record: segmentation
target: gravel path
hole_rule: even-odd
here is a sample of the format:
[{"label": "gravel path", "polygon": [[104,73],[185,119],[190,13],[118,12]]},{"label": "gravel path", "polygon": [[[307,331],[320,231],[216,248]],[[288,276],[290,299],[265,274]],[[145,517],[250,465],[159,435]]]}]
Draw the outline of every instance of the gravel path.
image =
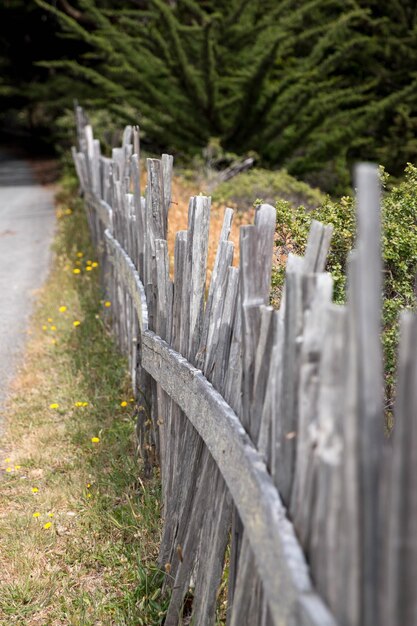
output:
[{"label": "gravel path", "polygon": [[29,316],[31,312],[35,292],[42,284],[46,277],[50,258],[50,246],[54,229],[55,220],[52,189],[36,185],[29,166],[24,162],[10,159],[6,153],[0,151],[0,435],[2,428],[2,408],[7,392],[8,385],[15,371],[24,346]]}]

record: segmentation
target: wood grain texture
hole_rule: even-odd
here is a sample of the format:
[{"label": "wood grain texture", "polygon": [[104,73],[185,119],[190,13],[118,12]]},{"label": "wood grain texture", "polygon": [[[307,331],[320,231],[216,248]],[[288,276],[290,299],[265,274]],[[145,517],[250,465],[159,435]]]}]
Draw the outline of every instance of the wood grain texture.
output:
[{"label": "wood grain texture", "polygon": [[324,273],[333,227],[312,221],[304,258],[289,254],[280,311],[273,311],[268,305],[276,209],[266,204],[257,209],[254,224],[241,229],[240,268],[232,268],[233,246],[228,240],[233,211],[227,208],[210,283],[206,294],[206,273],[210,200],[202,195],[190,199],[187,231],[176,234],[174,280],[170,281],[167,242],[173,159],[168,155],[148,160],[146,198],[142,197],[139,129],[126,126],[121,145],[105,158],[83,109],[76,107],[77,147],[71,152],[82,192],[92,240],[100,263],[103,291],[111,301],[114,339],[128,359],[134,392],[144,406],[137,428],[148,475],[159,452],[162,475],[164,525],[159,564],[171,568],[164,585],[172,594],[165,625],[178,626],[185,596],[193,598],[191,621],[198,626],[214,625],[218,589],[230,532],[230,560],[227,622],[229,626],[313,625],[392,626],[417,623],[417,609],[414,590],[417,505],[414,484],[417,467],[415,415],[417,322],[413,313],[403,317],[393,446],[383,442],[383,384],[380,333],[382,274],[380,247],[380,194],[377,168],[365,163],[356,172],[358,227],[356,249],[349,258],[347,306],[332,305],[332,278]]},{"label": "wood grain texture", "polygon": [[379,483],[380,463],[383,446],[383,391],[381,332],[381,302],[382,280],[380,207],[380,187],[378,167],[368,164],[361,164],[356,171],[358,230],[357,245],[357,260],[352,278],[352,289],[357,293],[353,303],[356,329],[358,397],[357,416],[361,432],[359,440],[360,454],[359,460],[360,464],[361,564],[361,584],[363,589],[361,611],[361,620],[368,625],[377,621],[377,591],[378,587],[379,551],[375,538],[378,534],[379,512]]},{"label": "wood grain texture", "polygon": [[107,229],[105,235],[108,248],[108,256],[109,260],[116,269],[120,278],[124,283],[132,299],[138,316],[140,327],[142,333],[148,328],[147,309],[147,303],[142,283],[132,261],[120,245]]},{"label": "wood grain texture", "polygon": [[[274,624],[278,625],[289,619],[300,595],[313,593],[306,563],[290,523],[286,518],[285,511],[263,461],[248,437],[239,420],[219,393],[215,391],[201,373],[151,331],[143,333],[143,365],[185,413],[202,438],[222,473],[238,509],[251,545],[255,547],[257,568],[261,572]],[[323,606],[323,611],[328,617],[327,624],[336,624]],[[309,623],[320,625],[311,614]]]},{"label": "wood grain texture", "polygon": [[395,408],[395,420],[392,455],[390,466],[388,501],[385,507],[385,512],[388,517],[387,530],[387,554],[385,564],[385,574],[384,595],[381,595],[380,613],[380,623],[384,626],[391,624],[415,624],[417,617],[417,600],[415,592],[415,583],[417,571],[417,495],[415,487],[415,480],[417,468],[417,363],[416,359],[417,337],[417,319],[416,314],[406,310],[401,317],[401,334],[399,354],[397,398]]},{"label": "wood grain texture", "polygon": [[[193,598],[193,623],[202,626],[209,626],[215,622],[216,615],[217,591],[221,581],[226,548],[228,542],[231,516],[231,498],[217,465],[207,449],[203,447],[195,469],[195,494],[182,550],[183,560],[179,563],[174,583],[167,619],[167,624],[176,623],[176,617],[180,610],[192,578],[195,583]],[[205,349],[201,352],[204,371],[209,378],[217,380],[218,390],[221,391],[225,380],[220,374],[225,371],[227,363],[224,361],[231,338],[231,331],[237,294],[236,275],[229,266],[233,256],[233,246],[226,241],[230,230],[231,214],[227,210],[217,252],[215,270],[212,276],[204,317],[203,328],[200,344]],[[220,330],[224,341],[220,343]],[[207,331],[203,340],[205,323]],[[214,293],[214,298],[210,300],[210,293]]]}]

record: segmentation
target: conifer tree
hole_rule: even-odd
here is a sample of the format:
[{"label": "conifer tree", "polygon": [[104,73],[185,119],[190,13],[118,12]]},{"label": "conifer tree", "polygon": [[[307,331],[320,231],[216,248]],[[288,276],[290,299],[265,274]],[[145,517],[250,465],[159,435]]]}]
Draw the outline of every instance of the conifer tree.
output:
[{"label": "conifer tree", "polygon": [[[82,56],[61,59],[44,64],[55,71],[56,103],[64,101],[68,94],[79,95],[81,90],[87,105],[109,108],[127,122],[139,122],[148,142],[153,146],[185,154],[201,150],[213,136],[219,138],[224,148],[235,152],[256,151],[265,164],[288,167],[289,171],[317,181],[317,172],[323,172],[321,180],[324,187],[334,187],[335,181],[347,175],[349,160],[356,158],[377,158],[395,172],[416,149],[416,31],[412,1],[388,0],[382,4],[371,0],[359,3],[354,0],[220,0],[124,0],[121,9],[104,0],[77,0],[76,9],[83,17],[83,21],[55,6],[53,0],[36,0],[38,5],[55,16],[65,35],[82,41],[88,51]],[[398,155],[392,155],[385,134],[395,139],[405,128],[407,141]]]}]

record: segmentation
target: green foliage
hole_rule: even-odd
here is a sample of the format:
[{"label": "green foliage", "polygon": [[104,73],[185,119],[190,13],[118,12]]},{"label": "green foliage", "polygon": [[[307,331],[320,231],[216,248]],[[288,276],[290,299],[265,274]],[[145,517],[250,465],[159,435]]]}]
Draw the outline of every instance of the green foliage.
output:
[{"label": "green foliage", "polygon": [[[110,310],[104,308],[98,270],[86,272],[87,260],[95,258],[83,203],[77,192],[78,182],[71,170],[60,182],[53,261],[47,283],[38,295],[22,369],[7,407],[7,424],[2,442],[22,469],[6,475],[3,464],[0,494],[0,550],[3,562],[14,565],[0,586],[0,624],[57,624],[139,626],[163,624],[170,597],[161,591],[165,573],[157,564],[161,527],[161,488],[158,472],[153,478],[143,479],[143,467],[137,457],[135,429],[139,407],[133,401],[122,407],[120,401],[131,397],[131,383],[126,360],[120,355],[108,331]],[[56,413],[47,409],[52,399],[59,404]],[[39,487],[35,505],[31,485]],[[77,263],[82,270],[78,276],[71,272]],[[48,318],[54,319],[55,330],[45,324]],[[101,441],[93,446],[91,436],[98,436]],[[77,407],[78,401],[88,401],[85,408]],[[31,517],[36,510],[40,514],[39,521]],[[81,323],[77,328],[72,325],[76,317]],[[52,522],[48,531],[43,526],[44,522]],[[59,309],[65,303],[66,311]]]},{"label": "green foliage", "polygon": [[324,196],[318,189],[314,189],[308,185],[294,178],[285,170],[272,171],[260,168],[254,168],[246,172],[242,173],[219,185],[212,194],[213,201],[225,204],[233,204],[240,210],[249,209],[253,204],[253,198],[257,198],[263,202],[274,204],[279,197],[296,206],[301,204],[311,210],[324,202]]},{"label": "green foliage", "polygon": [[[393,395],[393,384],[396,361],[396,351],[398,336],[398,316],[401,309],[415,307],[416,303],[414,288],[417,265],[417,168],[409,164],[406,169],[404,181],[384,194],[382,219],[383,225],[383,255],[385,276],[383,302],[383,339],[388,402],[391,403]],[[285,201],[278,201],[277,206],[277,242],[285,254],[291,251],[297,254],[303,254],[307,240],[311,220],[316,219],[326,224],[331,222],[335,228],[327,267],[334,279],[334,300],[340,304],[345,300],[346,277],[346,264],[348,253],[354,245],[355,233],[355,209],[353,199],[345,196],[338,202],[334,202],[328,199],[317,209],[307,212],[303,206],[295,208]],[[274,272],[273,281],[276,298],[283,283],[284,275],[284,268],[280,267]],[[383,173],[384,185],[388,184],[388,177]]]},{"label": "green foliage", "polygon": [[[79,97],[90,108],[105,108],[129,123],[140,123],[145,141],[153,147],[188,156],[201,150],[214,137],[220,137],[223,149],[237,153],[256,150],[264,164],[286,168],[292,174],[305,177],[326,189],[343,190],[349,186],[349,164],[356,158],[379,159],[396,175],[416,152],[417,54],[416,20],[411,0],[400,3],[390,0],[381,4],[371,0],[359,4],[354,0],[265,0],[261,2],[210,0],[180,0],[172,4],[162,0],[124,1],[118,9],[103,0],[78,0],[77,9],[82,19],[57,8],[52,0],[36,0],[37,4],[58,22],[66,38],[77,42],[84,52],[42,64],[52,72],[49,88],[54,85],[53,108],[68,100],[68,94]],[[391,151],[386,132],[402,150]],[[406,142],[398,139],[405,128]]]},{"label": "green foliage", "polygon": [[[96,109],[92,111],[88,111],[88,118],[94,129],[96,136],[100,137],[101,150],[106,155],[111,156],[111,149],[115,146],[121,145],[122,142],[123,128],[115,124],[115,121],[111,113],[104,109]],[[58,140],[58,152],[62,160],[70,159],[71,167],[73,163],[70,153],[67,147],[69,137],[73,145],[75,141],[74,111],[71,107],[62,112],[56,121],[55,126],[55,135]]]},{"label": "green foliage", "polygon": [[[125,359],[120,355],[110,337],[103,318],[102,293],[98,276],[83,273],[67,287],[64,267],[70,262],[70,268],[76,261],[78,251],[84,251],[83,262],[87,257],[95,259],[83,204],[77,193],[78,183],[72,168],[60,181],[59,206],[72,209],[72,214],[60,218],[54,246],[57,260],[46,297],[56,306],[58,289],[61,300],[67,303],[76,295],[80,308],[79,317],[82,322],[76,333],[70,331],[58,346],[59,353],[56,358],[59,364],[61,392],[85,398],[93,399],[89,408],[88,418],[74,416],[66,426],[72,444],[76,446],[80,462],[91,477],[91,502],[82,521],[85,537],[81,546],[66,552],[66,560],[78,563],[91,562],[108,568],[108,582],[106,594],[99,588],[81,596],[79,591],[61,601],[59,609],[64,613],[83,615],[86,605],[94,607],[95,617],[110,616],[114,623],[125,625],[161,624],[168,605],[167,596],[163,597],[161,589],[164,575],[156,562],[160,532],[160,482],[157,476],[147,480],[140,479],[142,470],[135,455],[135,427],[137,416],[133,403],[120,414],[120,398],[129,398],[130,388]],[[100,433],[101,443],[95,454],[91,454],[90,439],[91,432]],[[84,553],[87,544],[91,555]]]},{"label": "green foliage", "polygon": [[[346,280],[346,261],[348,253],[353,246],[355,227],[355,213],[353,200],[349,197],[342,197],[338,203],[328,198],[315,210],[309,211],[303,206],[293,207],[289,202],[281,200],[277,202],[277,245],[284,248],[284,253],[292,252],[296,254],[303,254],[306,246],[311,221],[315,219],[325,224],[333,224],[334,230],[327,268],[332,274],[334,281],[334,300],[339,303],[344,301]],[[285,268],[278,268],[279,275],[274,277],[274,284],[278,287],[283,281]]]}]

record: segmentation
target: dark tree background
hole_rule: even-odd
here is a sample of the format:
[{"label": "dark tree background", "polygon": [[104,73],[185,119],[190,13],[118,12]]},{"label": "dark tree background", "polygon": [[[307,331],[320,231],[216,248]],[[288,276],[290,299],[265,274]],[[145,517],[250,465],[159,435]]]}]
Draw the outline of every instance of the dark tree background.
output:
[{"label": "dark tree background", "polygon": [[359,158],[380,161],[393,175],[400,175],[407,161],[415,161],[417,150],[417,1],[293,0],[124,0],[112,2],[108,0],[3,0],[0,9],[1,122],[3,129],[25,132],[53,143],[61,143],[70,125],[70,112],[74,97],[84,104],[103,126],[124,122],[140,124],[145,142],[151,150],[169,150],[184,160],[197,153],[215,139],[225,150],[240,154],[253,150],[262,164],[272,168],[285,167],[292,173],[333,192],[347,189],[351,162]]},{"label": "dark tree background", "polygon": [[81,54],[85,51],[85,46],[73,40],[64,39],[60,36],[58,23],[55,17],[38,6],[33,1],[17,0],[3,0],[0,4],[0,95],[1,99],[0,118],[0,129],[3,135],[11,135],[13,142],[20,140],[34,142],[36,150],[46,146],[52,149],[54,140],[51,125],[53,121],[51,103],[54,97],[52,89],[52,71],[38,65],[40,60],[70,57]]}]

